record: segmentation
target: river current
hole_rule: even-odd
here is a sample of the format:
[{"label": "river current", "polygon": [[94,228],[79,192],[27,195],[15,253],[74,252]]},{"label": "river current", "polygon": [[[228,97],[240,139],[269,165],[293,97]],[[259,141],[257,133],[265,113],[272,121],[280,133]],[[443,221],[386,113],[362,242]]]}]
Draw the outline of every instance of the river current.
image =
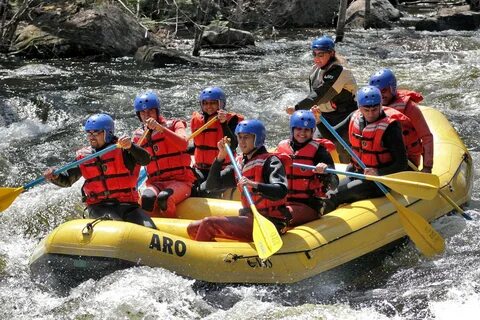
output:
[{"label": "river current", "polygon": [[[37,243],[59,224],[82,214],[79,182],[72,187],[62,189],[49,184],[40,185],[20,195],[8,209],[0,213],[0,319],[287,319],[477,319],[480,312],[480,186],[477,169],[472,200],[466,210],[474,219],[468,222],[457,215],[443,217],[432,224],[446,240],[446,254],[431,260],[422,257],[410,242],[392,252],[367,261],[361,259],[302,282],[290,285],[210,285],[185,278],[159,268],[138,267],[116,272],[97,281],[89,280],[64,293],[45,289],[30,279],[28,260]],[[140,124],[133,111],[132,102],[137,93],[149,89],[157,91],[162,101],[162,111],[165,116],[186,119],[199,107],[197,98],[200,90],[209,85],[220,85],[227,93],[227,109],[264,120],[268,131],[267,144],[270,148],[288,136],[288,118],[284,111],[285,106],[296,102],[308,92],[307,78],[312,59],[308,44],[318,33],[300,30],[283,39],[257,41],[265,55],[248,55],[233,51],[201,51],[212,64],[207,67],[171,67],[156,69],[137,65],[130,57],[106,62],[88,62],[77,60],[23,61],[2,61],[0,67],[0,187],[21,186],[38,177],[49,166],[61,166],[73,160],[75,150],[87,143],[81,126],[89,114],[106,111],[116,117],[116,134],[130,134]],[[369,75],[383,67],[391,67],[395,72],[400,86],[422,92],[425,98],[424,104],[440,109],[453,124],[470,150],[476,169],[480,162],[480,32],[417,32],[403,29],[377,32],[372,30],[347,33],[345,42],[337,45],[337,51],[346,57],[359,85],[365,85]]]}]

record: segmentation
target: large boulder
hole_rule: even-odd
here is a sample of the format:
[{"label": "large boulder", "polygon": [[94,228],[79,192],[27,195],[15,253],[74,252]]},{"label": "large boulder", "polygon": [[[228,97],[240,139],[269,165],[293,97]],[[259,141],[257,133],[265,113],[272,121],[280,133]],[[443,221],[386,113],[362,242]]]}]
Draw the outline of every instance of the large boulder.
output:
[{"label": "large boulder", "polygon": [[59,2],[53,5],[36,7],[29,15],[31,20],[27,26],[19,30],[13,45],[14,50],[18,53],[41,58],[82,56],[89,55],[101,55],[113,57],[133,55],[140,46],[144,45],[147,41],[145,29],[129,14],[124,12],[116,6],[103,6],[86,9],[77,4]]},{"label": "large boulder", "polygon": [[138,63],[143,64],[152,65],[159,68],[165,67],[173,65],[200,65],[205,63],[199,58],[190,56],[181,52],[181,51],[173,49],[169,49],[158,46],[153,46],[147,45],[139,48],[135,54],[134,58]]},{"label": "large boulder", "polygon": [[223,26],[217,26],[207,26],[203,32],[200,44],[202,48],[242,48],[248,46],[254,46],[255,44],[254,37],[250,32],[231,28]]},{"label": "large boulder", "polygon": [[420,19],[414,24],[416,30],[423,31],[442,31],[451,29],[454,30],[477,30],[480,26],[480,12],[470,11],[468,6],[458,6],[460,7],[442,8],[435,17],[432,17]]},{"label": "large boulder", "polygon": [[[402,13],[397,9],[387,0],[371,0],[370,19],[369,27],[378,28],[389,28],[393,26],[395,22],[399,20],[402,15]],[[351,28],[363,28],[365,21],[365,0],[356,0],[347,8],[346,15],[346,25]]]}]

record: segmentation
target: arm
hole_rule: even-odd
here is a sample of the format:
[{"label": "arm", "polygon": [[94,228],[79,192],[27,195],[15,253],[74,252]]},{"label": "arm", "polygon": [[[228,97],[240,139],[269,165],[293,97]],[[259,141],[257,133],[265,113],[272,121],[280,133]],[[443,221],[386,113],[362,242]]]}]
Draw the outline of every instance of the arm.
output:
[{"label": "arm", "polygon": [[[322,163],[326,164],[328,168],[336,169],[335,168],[334,162],[329,152],[323,147],[319,147],[315,155],[313,160],[314,164]],[[338,187],[339,181],[339,177],[335,174],[319,174],[319,178],[327,189],[334,190]]]},{"label": "arm", "polygon": [[58,175],[53,175],[54,168],[50,168],[45,171],[44,174],[46,180],[60,187],[69,187],[71,186],[82,177],[79,167],[75,167],[61,173]]},{"label": "arm", "polygon": [[221,123],[222,129],[225,137],[226,135],[230,140],[230,145],[233,151],[234,150],[238,147],[238,142],[237,137],[234,133],[236,127],[238,123],[238,117],[234,116],[227,122]]},{"label": "arm", "polygon": [[416,104],[410,102],[406,109],[407,110],[406,114],[410,119],[422,143],[423,147],[423,167],[431,169],[433,167],[434,145],[434,141],[433,136],[423,115],[421,111]]},{"label": "arm", "polygon": [[343,70],[343,67],[339,65],[333,65],[323,76],[323,82],[321,86],[314,88],[307,97],[299,102],[295,106],[295,110],[306,110],[310,109],[314,105],[330,102],[339,92],[334,88],[338,86],[336,83],[340,78],[341,74]]},{"label": "arm", "polygon": [[221,170],[224,159],[216,159],[213,163],[210,169],[205,185],[207,190],[213,191],[216,190],[220,190],[228,188],[232,188],[236,187],[235,173],[231,165],[227,166],[224,170]]},{"label": "arm", "polygon": [[263,169],[263,175],[264,181],[268,181],[268,183],[258,183],[256,188],[252,190],[259,193],[266,198],[273,200],[278,200],[286,197],[288,190],[288,184],[285,169],[282,163],[278,157],[273,156],[266,160]]},{"label": "arm", "polygon": [[144,166],[149,164],[150,160],[150,154],[144,149],[140,147],[135,144],[132,144],[130,148],[131,149],[126,149],[122,150],[123,159],[126,167],[132,172],[136,165],[139,165]]},{"label": "arm", "polygon": [[188,141],[186,137],[186,133],[185,126],[181,121],[179,121],[175,124],[174,131],[171,130],[165,127],[163,127],[163,133],[165,134],[165,138],[168,139],[174,143],[178,148],[178,150],[186,150],[188,146]]},{"label": "arm", "polygon": [[385,175],[406,170],[408,165],[408,160],[406,150],[403,139],[401,128],[398,122],[394,122],[390,124],[386,130],[382,139],[383,146],[390,151],[393,159],[393,162],[388,166],[378,169],[378,175]]}]

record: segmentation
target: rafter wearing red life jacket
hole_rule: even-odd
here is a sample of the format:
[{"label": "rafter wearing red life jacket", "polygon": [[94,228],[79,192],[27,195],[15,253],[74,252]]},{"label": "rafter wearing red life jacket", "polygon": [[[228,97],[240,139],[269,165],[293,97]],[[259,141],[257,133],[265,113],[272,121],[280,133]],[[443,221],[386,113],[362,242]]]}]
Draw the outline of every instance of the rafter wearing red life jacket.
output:
[{"label": "rafter wearing red life jacket", "polygon": [[[225,136],[220,122],[216,121],[202,132],[194,138],[195,149],[194,154],[194,166],[200,169],[209,169],[214,161],[218,153],[217,143]],[[194,112],[191,121],[191,131],[194,132],[204,125],[208,119],[204,119],[204,115],[198,112]],[[227,115],[227,124],[235,115],[238,119],[238,122],[243,121],[244,117],[238,114],[229,112]],[[224,167],[231,163],[230,159],[227,158],[223,164]]]},{"label": "rafter wearing red life jacket", "polygon": [[[361,112],[358,109],[352,116],[349,126],[349,140],[352,148],[355,153],[365,165],[366,167],[375,168],[381,168],[386,166],[393,162],[392,156],[390,152],[382,146],[382,139],[386,129],[389,125],[397,120],[387,115],[384,117],[380,117],[377,121],[368,124],[361,130],[360,128],[362,116]],[[361,166],[352,159],[353,163],[358,170],[361,170]]]},{"label": "rafter wearing red life jacket", "polygon": [[419,138],[417,133],[410,119],[404,114],[400,112],[395,109],[388,107],[383,107],[383,110],[387,116],[391,117],[396,120],[400,122],[402,129],[402,134],[407,153],[409,160],[413,162],[417,166],[419,165],[420,159],[421,154],[422,156],[423,148],[422,143]]},{"label": "rafter wearing red life jacket", "polygon": [[[288,202],[308,199],[312,197],[325,198],[325,193],[323,183],[315,173],[311,170],[307,170],[292,166],[285,166],[288,182],[288,193],[287,200]],[[314,158],[318,148],[323,147],[329,152],[335,151],[335,146],[329,139],[313,139],[300,149],[294,152],[290,144],[291,140],[287,139],[280,142],[277,148],[277,152],[287,154],[291,159],[297,163],[311,165],[316,165],[314,162]]]},{"label": "rafter wearing red life jacket", "polygon": [[[421,145],[415,147],[413,151],[409,149],[408,151],[409,160],[414,163],[418,167],[422,155],[423,157],[423,167],[433,168],[433,136],[423,115],[417,105],[419,103],[423,100],[423,96],[418,92],[407,90],[397,90],[397,93],[392,102],[386,107],[390,107],[402,113],[410,119],[411,125],[414,129],[416,133],[416,139],[420,141]],[[407,146],[413,142],[415,142],[415,137],[409,137],[405,142]]]},{"label": "rafter wearing red life jacket", "polygon": [[[138,193],[136,188],[137,178],[140,170],[140,166],[136,165],[133,173],[124,165],[122,149],[116,149],[101,156],[85,162],[79,166],[82,176],[86,179],[82,189],[87,205],[95,204],[108,199],[117,200],[120,202],[137,203],[139,199]],[[79,160],[95,152],[92,147],[86,147],[77,151],[75,159]]]},{"label": "rafter wearing red life jacket", "polygon": [[[186,149],[179,150],[178,146],[169,139],[165,139],[168,132],[159,132],[155,131],[148,135],[141,146],[148,151],[151,156],[151,161],[146,168],[150,182],[169,180],[174,180],[190,182],[195,181],[195,177],[190,166],[191,162],[191,157],[187,154]],[[167,121],[162,116],[157,121],[173,132],[175,132],[175,124],[182,120],[171,120]],[[133,141],[137,143],[145,131],[142,129],[137,129],[134,133]],[[182,121],[185,126],[186,124],[184,121]]]},{"label": "rafter wearing red life jacket", "polygon": [[[251,193],[252,199],[257,209],[263,216],[270,217],[277,219],[290,221],[291,217],[285,206],[286,202],[286,198],[274,201],[262,197],[257,193]],[[263,167],[266,160],[274,155],[270,153],[262,153],[264,154],[257,155],[252,158],[244,165],[241,156],[237,156],[237,163],[240,163],[239,167],[242,172],[242,176],[259,183],[265,183],[263,176]],[[285,165],[291,166],[291,160],[287,155],[275,154],[282,162]],[[242,191],[241,201],[244,208],[249,208],[250,204]],[[280,210],[281,206],[285,210]]]}]

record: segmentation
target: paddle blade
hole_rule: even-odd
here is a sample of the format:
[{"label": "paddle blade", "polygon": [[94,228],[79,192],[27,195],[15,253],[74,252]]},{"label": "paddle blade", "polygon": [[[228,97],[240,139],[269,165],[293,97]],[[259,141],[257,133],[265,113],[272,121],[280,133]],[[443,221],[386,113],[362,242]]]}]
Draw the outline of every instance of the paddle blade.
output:
[{"label": "paddle blade", "polygon": [[253,213],[253,238],[256,249],[259,256],[262,260],[267,259],[281,248],[283,244],[282,240],[274,224],[266,218],[259,213],[254,205],[251,205],[250,207]]},{"label": "paddle blade", "polygon": [[21,187],[17,188],[0,188],[0,212],[1,212],[7,209],[13,202],[18,196],[18,195],[24,191],[24,187]]},{"label": "paddle blade", "polygon": [[[385,176],[369,176],[368,180],[371,180],[380,182],[391,189],[401,194],[418,198],[423,199],[431,200],[437,196],[439,189],[440,182],[438,176],[431,174],[419,172],[410,172],[406,171],[392,174]],[[375,177],[372,180],[371,177]]]},{"label": "paddle blade", "polygon": [[441,235],[429,224],[427,220],[417,213],[403,206],[390,194],[386,194],[387,198],[394,204],[400,217],[401,222],[406,232],[406,233],[420,251],[427,257],[432,257],[443,253],[445,249],[445,241]]}]

